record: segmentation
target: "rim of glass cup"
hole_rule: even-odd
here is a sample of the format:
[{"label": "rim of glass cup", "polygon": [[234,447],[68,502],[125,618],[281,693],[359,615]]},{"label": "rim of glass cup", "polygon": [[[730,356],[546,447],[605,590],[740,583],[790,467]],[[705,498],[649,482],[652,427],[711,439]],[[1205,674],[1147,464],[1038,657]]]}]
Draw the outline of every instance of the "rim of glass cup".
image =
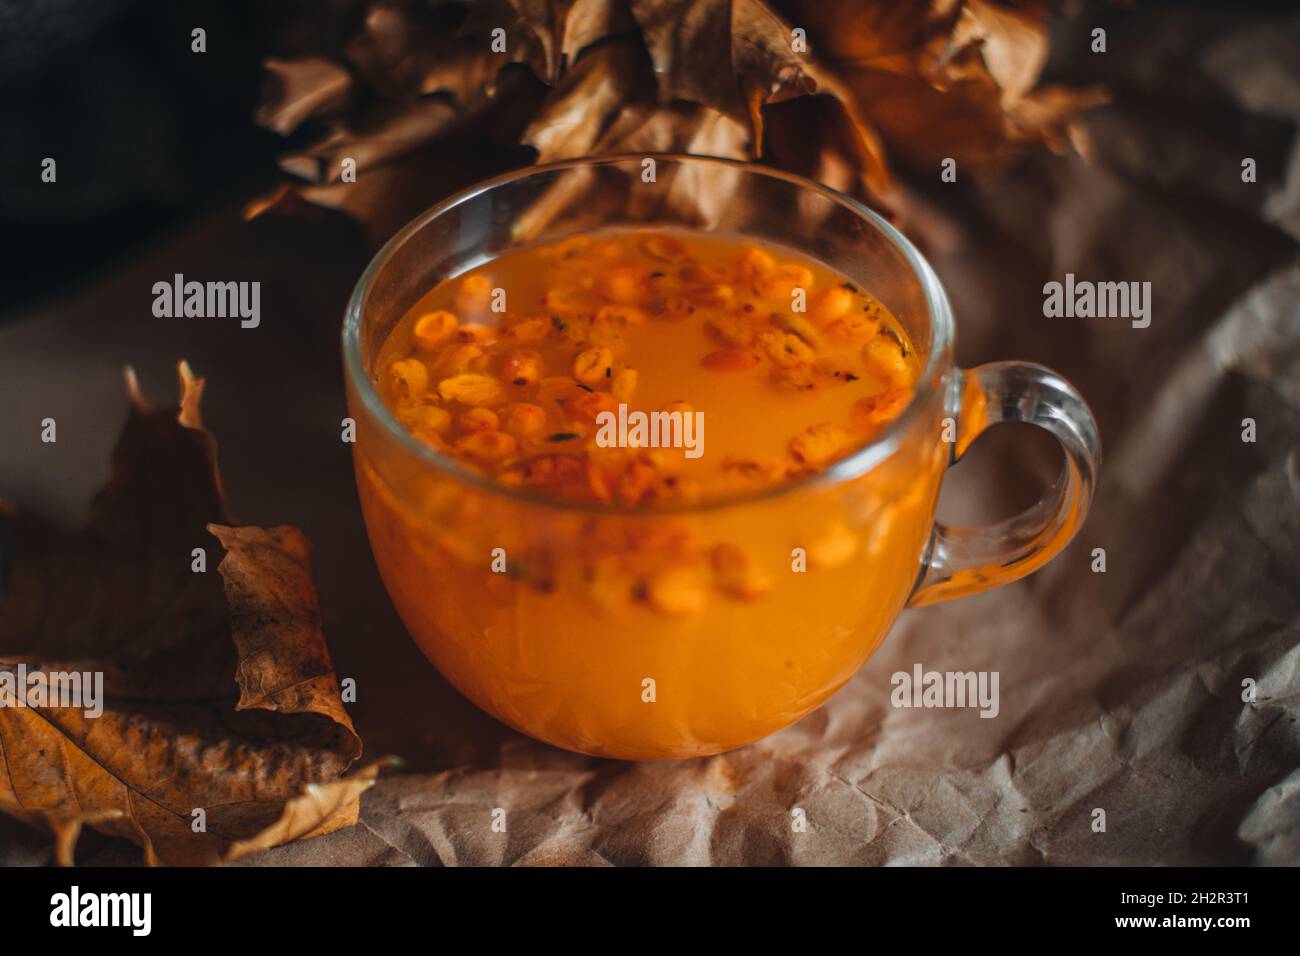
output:
[{"label": "rim of glass cup", "polygon": [[[581,158],[525,167],[475,183],[425,210],[395,233],[372,258],[356,284],[347,305],[342,330],[342,344],[345,373],[350,378],[366,411],[411,454],[431,467],[482,490],[523,503],[562,511],[612,515],[654,516],[720,510],[859,478],[896,452],[914,420],[936,390],[936,373],[953,340],[953,318],[948,298],[933,269],[917,249],[898,229],[864,204],[836,190],[802,176],[756,163],[706,155],[654,152]],[[847,456],[812,474],[745,493],[649,508],[566,500],[520,488],[502,485],[420,441],[398,421],[380,395],[365,366],[361,351],[361,320],[367,297],[380,269],[411,236],[444,213],[502,185],[532,176],[576,168],[636,164],[638,168],[646,157],[661,162],[721,165],[782,181],[815,192],[868,222],[897,248],[920,283],[929,313],[931,336],[929,354],[913,395],[904,409],[885,429]]]}]

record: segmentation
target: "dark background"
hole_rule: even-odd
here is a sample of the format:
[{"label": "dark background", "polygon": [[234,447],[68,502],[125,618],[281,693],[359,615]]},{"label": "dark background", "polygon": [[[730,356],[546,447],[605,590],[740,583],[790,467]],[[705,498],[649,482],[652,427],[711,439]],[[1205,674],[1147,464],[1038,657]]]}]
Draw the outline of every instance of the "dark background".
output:
[{"label": "dark background", "polygon": [[[261,58],[269,27],[253,0],[201,0],[177,3],[148,0],[5,0],[0,5],[0,159],[0,220],[6,223],[3,316],[33,299],[67,292],[95,278],[195,217],[267,181],[274,173],[275,137],[256,128],[251,120],[259,92]],[[58,183],[53,189],[39,180],[40,160],[48,156],[58,161]],[[194,25],[207,29],[209,54],[191,54],[188,34]]]},{"label": "dark background", "polygon": [[[294,142],[258,128],[252,121],[262,81],[261,57],[293,51],[293,24],[336,5],[327,0],[0,0],[0,232],[3,236],[1,322],[34,299],[71,293],[204,213],[257,195],[278,178],[275,156]],[[1295,6],[1291,3],[1257,0],[1248,4],[1161,3],[1161,13],[1171,24],[1183,14],[1205,19],[1201,29],[1212,29],[1220,12],[1266,19]],[[1047,83],[1063,75],[1074,83],[1106,82],[1123,92],[1134,78],[1118,74],[1104,57],[1062,63],[1055,52],[1043,79]],[[1233,108],[1212,84],[1198,84],[1191,77],[1181,96],[1199,113],[1214,102],[1229,116]],[[1092,22],[1123,31],[1128,3],[1096,9]],[[58,161],[59,184],[53,190],[39,180],[40,161],[49,155]],[[207,29],[208,53],[190,53],[190,31],[197,25]],[[343,16],[337,26],[346,32],[350,22]],[[931,179],[913,175],[920,185]]]}]

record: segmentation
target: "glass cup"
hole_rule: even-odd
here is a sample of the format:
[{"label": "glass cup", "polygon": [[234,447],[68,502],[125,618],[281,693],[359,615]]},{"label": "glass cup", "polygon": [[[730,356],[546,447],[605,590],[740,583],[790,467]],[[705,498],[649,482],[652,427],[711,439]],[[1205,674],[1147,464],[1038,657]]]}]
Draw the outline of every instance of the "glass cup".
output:
[{"label": "glass cup", "polygon": [[[681,758],[727,751],[780,729],[815,709],[851,677],[880,643],[901,610],[1000,586],[1040,568],[1070,541],[1088,512],[1101,456],[1095,420],[1074,387],[1046,368],[1022,362],[998,362],[965,371],[954,366],[952,308],[930,265],[896,229],[862,204],[807,179],[766,167],[707,157],[659,155],[587,159],[519,170],[472,187],[426,211],[392,238],[366,269],[349,302],[342,332],[348,401],[357,429],[353,463],[374,557],[392,599],[414,640],[445,676],[477,705],[525,734],[581,753],[627,759]],[[378,395],[376,357],[389,331],[430,287],[519,246],[612,227],[642,225],[720,232],[798,250],[828,265],[877,297],[905,327],[924,367],[909,406],[873,440],[819,473],[759,491],[654,511],[558,502],[521,489],[500,487],[416,439],[400,425]],[[983,528],[952,528],[934,520],[942,476],[982,431],[1002,421],[1032,422],[1053,434],[1064,449],[1063,469],[1041,502],[1015,518]],[[645,579],[626,575],[640,557],[661,569]]]}]

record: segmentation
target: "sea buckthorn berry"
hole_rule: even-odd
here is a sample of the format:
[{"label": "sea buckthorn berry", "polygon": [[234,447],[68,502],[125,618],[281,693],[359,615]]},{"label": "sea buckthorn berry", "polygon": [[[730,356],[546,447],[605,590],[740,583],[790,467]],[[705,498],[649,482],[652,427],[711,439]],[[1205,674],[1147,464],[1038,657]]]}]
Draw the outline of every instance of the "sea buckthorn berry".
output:
[{"label": "sea buckthorn berry", "polygon": [[594,257],[610,262],[625,258],[624,248],[616,241],[609,239],[594,241],[589,254]]},{"label": "sea buckthorn berry", "polygon": [[726,284],[716,283],[686,290],[686,298],[698,305],[713,308],[729,308],[736,302],[736,293],[734,288]]},{"label": "sea buckthorn berry", "polygon": [[676,401],[665,404],[662,410],[667,413],[680,412],[684,418],[695,413],[695,408],[689,403],[682,401]]},{"label": "sea buckthorn berry", "polygon": [[550,376],[542,379],[538,384],[537,399],[544,402],[563,403],[580,394],[585,394],[573,379],[567,376]]},{"label": "sea buckthorn berry", "polygon": [[739,546],[729,543],[722,543],[714,547],[710,553],[710,560],[714,575],[715,584],[721,592],[732,597],[750,600],[760,597],[770,591],[772,586],[772,580],[760,571]]},{"label": "sea buckthorn berry", "polygon": [[680,293],[682,285],[677,278],[666,271],[656,269],[647,274],[646,281],[650,297],[661,297],[665,295]]},{"label": "sea buckthorn berry", "polygon": [[909,364],[903,354],[901,343],[890,335],[881,333],[869,341],[863,348],[863,357],[869,370],[893,386],[911,384],[912,374]]},{"label": "sea buckthorn berry", "polygon": [[470,409],[460,416],[459,423],[462,430],[467,432],[474,431],[487,431],[496,430],[499,426],[499,420],[497,414],[485,407],[476,407]]},{"label": "sea buckthorn berry", "polygon": [[647,463],[640,461],[633,461],[619,476],[616,487],[616,496],[623,504],[631,506],[640,502],[651,490],[657,476],[656,469]]},{"label": "sea buckthorn berry", "polygon": [[517,403],[506,406],[500,416],[501,428],[522,441],[541,437],[545,433],[547,425],[547,414],[541,406],[528,403]]},{"label": "sea buckthorn berry", "polygon": [[543,298],[544,306],[551,314],[564,318],[568,318],[578,314],[590,306],[590,298],[584,291],[573,287],[552,287],[546,291]]},{"label": "sea buckthorn berry", "polygon": [[721,371],[742,371],[755,367],[759,362],[759,357],[753,352],[745,348],[733,347],[710,352],[704,356],[700,363],[706,368]]},{"label": "sea buckthorn berry", "polygon": [[841,566],[851,560],[859,550],[860,544],[858,536],[844,526],[837,525],[818,535],[808,542],[806,552],[810,563],[817,567],[830,568]]},{"label": "sea buckthorn berry", "polygon": [[660,260],[671,261],[683,258],[688,254],[688,248],[685,242],[679,238],[665,235],[658,235],[646,239],[642,244],[642,249],[649,255]]},{"label": "sea buckthorn berry", "polygon": [[773,363],[782,368],[789,368],[810,363],[815,357],[814,349],[795,334],[769,329],[758,336],[758,344]]},{"label": "sea buckthorn berry", "polygon": [[586,596],[598,607],[607,612],[621,611],[630,594],[631,582],[626,573],[622,571],[617,560],[611,557],[601,557],[593,561],[582,570]]},{"label": "sea buckthorn berry", "polygon": [[797,336],[815,350],[822,347],[822,338],[812,323],[802,316],[794,314],[782,313],[775,313],[772,317],[773,323],[785,331]]},{"label": "sea buckthorn berry", "polygon": [[502,364],[501,374],[503,379],[517,386],[527,386],[535,383],[542,378],[542,357],[538,352],[530,350],[514,350],[506,354]]},{"label": "sea buckthorn berry", "polygon": [[579,258],[588,252],[592,245],[592,239],[587,236],[574,236],[558,244],[554,249],[557,258],[564,260],[571,260]]},{"label": "sea buckthorn berry", "polygon": [[840,456],[855,444],[857,437],[847,429],[834,423],[821,423],[808,429],[791,439],[789,449],[791,454],[800,464],[813,466],[827,464]]},{"label": "sea buckthorn berry", "polygon": [[842,284],[825,289],[813,295],[809,303],[808,314],[815,322],[824,323],[840,318],[849,312],[854,303],[853,293]]},{"label": "sea buckthorn berry", "polygon": [[461,281],[455,296],[455,306],[460,313],[468,315],[481,315],[488,312],[491,303],[492,291],[492,285],[489,279],[481,274],[474,274],[466,277]]},{"label": "sea buckthorn berry", "polygon": [[838,343],[844,344],[867,340],[875,336],[879,330],[879,321],[864,312],[850,312],[839,318],[830,321],[826,326],[826,332],[829,338]]},{"label": "sea buckthorn berry", "polygon": [[611,381],[610,391],[612,395],[620,401],[625,403],[630,401],[635,390],[639,376],[636,369],[624,368],[615,373]]},{"label": "sea buckthorn berry", "polygon": [[610,349],[603,346],[587,349],[577,355],[574,360],[572,370],[573,376],[581,383],[594,387],[613,377],[614,356]]},{"label": "sea buckthorn berry", "polygon": [[400,400],[407,401],[418,398],[427,391],[429,383],[429,374],[423,362],[415,358],[408,358],[393,362],[388,368],[388,380],[390,389]]},{"label": "sea buckthorn berry", "polygon": [[672,296],[665,300],[659,314],[663,318],[673,321],[679,321],[690,317],[696,312],[696,305],[684,296]]},{"label": "sea buckthorn berry", "polygon": [[798,393],[806,394],[816,389],[823,382],[824,377],[814,365],[803,364],[779,369],[775,371],[773,382],[784,389]]},{"label": "sea buckthorn berry", "polygon": [[677,275],[683,281],[697,285],[707,286],[726,283],[730,281],[732,277],[730,272],[725,268],[707,265],[695,262],[691,262],[678,268]]},{"label": "sea buckthorn berry", "polygon": [[415,323],[413,329],[413,337],[417,345],[422,351],[431,352],[449,339],[457,327],[459,319],[452,313],[445,310],[438,310],[422,315]]},{"label": "sea buckthorn berry", "polygon": [[906,406],[912,397],[913,391],[911,387],[898,387],[870,396],[859,399],[853,406],[851,412],[851,421],[857,429],[867,432],[873,432],[896,417]]},{"label": "sea buckthorn berry", "polygon": [[579,327],[582,334],[571,339],[587,347],[606,346],[617,355],[627,352],[628,344],[621,325],[610,321],[597,321],[592,317],[584,327]]},{"label": "sea buckthorn berry", "polygon": [[773,457],[753,457],[729,455],[722,462],[723,473],[738,480],[760,484],[775,483],[787,476],[789,469],[785,462]]},{"label": "sea buckthorn berry", "polygon": [[603,411],[617,412],[618,400],[608,392],[598,391],[582,392],[576,396],[566,401],[563,407],[566,419],[576,422],[589,424],[595,422],[597,416]]},{"label": "sea buckthorn berry", "polygon": [[585,478],[586,468],[581,459],[571,455],[550,454],[531,458],[520,465],[523,483],[530,486],[561,485]]},{"label": "sea buckthorn berry", "polygon": [[441,353],[435,363],[435,370],[443,377],[458,375],[473,371],[480,371],[487,367],[489,358],[485,350],[477,344],[452,344]]},{"label": "sea buckthorn berry", "polygon": [[505,330],[505,337],[515,341],[524,342],[533,342],[542,340],[552,328],[551,324],[542,319],[530,319],[516,323]]},{"label": "sea buckthorn berry", "polygon": [[507,397],[505,389],[499,379],[489,375],[478,373],[466,373],[442,380],[438,385],[438,392],[444,400],[460,402],[467,405],[480,406],[494,405],[504,403]]},{"label": "sea buckthorn berry", "polygon": [[517,446],[516,439],[508,433],[496,430],[489,431],[476,431],[465,435],[456,441],[453,447],[459,453],[484,462],[496,462],[515,453]]},{"label": "sea buckthorn berry", "polygon": [[688,564],[669,568],[652,576],[646,584],[646,597],[652,607],[661,613],[672,616],[688,616],[702,610],[707,603],[707,586],[704,569],[698,565]]},{"label": "sea buckthorn berry", "polygon": [[796,288],[810,293],[813,282],[813,275],[808,268],[791,263],[785,263],[759,278],[755,283],[755,292],[767,301],[789,307]]},{"label": "sea buckthorn berry", "polygon": [[437,405],[420,404],[413,407],[403,419],[413,431],[418,434],[427,432],[434,433],[442,433],[450,428],[452,420],[451,412]]},{"label": "sea buckthorn berry", "polygon": [[634,305],[642,299],[646,288],[638,270],[627,267],[613,269],[601,276],[599,283],[600,291],[614,303],[622,305]]},{"label": "sea buckthorn berry", "polygon": [[710,317],[706,323],[706,329],[714,336],[723,342],[733,346],[745,346],[753,343],[757,335],[757,328],[752,320],[736,313],[730,312]]},{"label": "sea buckthorn berry", "polygon": [[618,326],[639,325],[646,321],[646,314],[638,307],[623,305],[616,305],[612,306],[603,306],[596,312],[595,319],[596,323],[606,323]]},{"label": "sea buckthorn berry", "polygon": [[496,336],[496,330],[484,324],[478,323],[467,323],[459,326],[452,334],[453,340],[463,343],[469,343],[482,345],[490,343]]},{"label": "sea buckthorn berry", "polygon": [[774,258],[766,252],[760,249],[751,247],[741,255],[738,266],[738,273],[751,282],[770,273],[776,266]]}]

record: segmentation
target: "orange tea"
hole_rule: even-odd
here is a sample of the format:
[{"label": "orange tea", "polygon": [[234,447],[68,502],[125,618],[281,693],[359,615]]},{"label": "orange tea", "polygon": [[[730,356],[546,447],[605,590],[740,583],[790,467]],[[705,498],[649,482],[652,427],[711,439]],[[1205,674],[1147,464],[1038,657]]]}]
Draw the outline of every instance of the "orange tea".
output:
[{"label": "orange tea", "polygon": [[[358,482],[377,561],[404,621],[428,656],[461,691],[496,716],[544,740],[587,753],[634,758],[679,757],[725,750],[766,734],[815,707],[854,673],[888,628],[916,577],[946,456],[939,441],[903,449],[861,481],[764,504],[764,492],[811,477],[870,440],[909,404],[921,364],[900,322],[866,290],[817,262],[782,248],[689,231],[625,230],[581,235],[504,254],[429,290],[388,334],[375,364],[377,389],[396,418],[413,436],[477,479],[471,485],[436,471],[387,480],[359,445]],[[708,506],[748,496],[756,503],[745,511]]]}]

